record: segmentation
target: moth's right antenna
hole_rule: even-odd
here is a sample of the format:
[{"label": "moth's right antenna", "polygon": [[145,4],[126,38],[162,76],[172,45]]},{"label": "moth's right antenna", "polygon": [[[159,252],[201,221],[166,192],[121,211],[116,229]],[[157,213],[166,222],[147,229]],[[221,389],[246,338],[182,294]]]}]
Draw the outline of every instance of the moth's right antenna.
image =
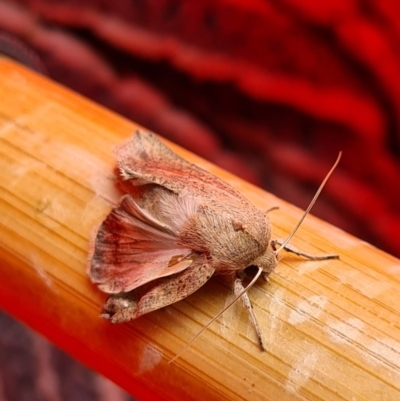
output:
[{"label": "moth's right antenna", "polygon": [[288,237],[282,242],[277,250],[274,251],[277,256],[279,252],[284,248],[285,248],[295,234],[315,203],[319,196],[326,183],[330,177],[337,166],[341,158],[342,152],[340,151],[338,156],[334,164],[329,171],[318,189],[306,210],[297,224]]}]

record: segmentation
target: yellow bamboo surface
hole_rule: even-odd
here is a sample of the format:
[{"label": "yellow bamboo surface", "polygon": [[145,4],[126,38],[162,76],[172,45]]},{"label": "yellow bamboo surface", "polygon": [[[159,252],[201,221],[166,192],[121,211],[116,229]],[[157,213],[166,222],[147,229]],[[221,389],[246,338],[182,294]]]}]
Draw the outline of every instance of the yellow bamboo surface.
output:
[{"label": "yellow bamboo surface", "polygon": [[[285,254],[269,284],[259,281],[249,292],[269,351],[260,352],[253,329],[240,305],[235,305],[217,321],[176,361],[168,363],[219,310],[232,298],[228,289],[213,279],[196,293],[183,301],[126,324],[112,325],[98,316],[106,296],[90,283],[86,273],[88,245],[92,233],[121,195],[116,188],[112,148],[130,135],[137,125],[4,58],[0,59],[0,306],[94,369],[106,375],[141,400],[349,400],[400,400],[400,262],[395,258],[309,215],[292,243],[299,248],[310,253],[338,253],[342,259],[319,262],[304,261],[293,255]],[[196,157],[188,152],[173,146],[184,157],[228,181],[260,208],[281,207],[271,214],[274,237],[285,237],[301,216],[300,210]]]}]

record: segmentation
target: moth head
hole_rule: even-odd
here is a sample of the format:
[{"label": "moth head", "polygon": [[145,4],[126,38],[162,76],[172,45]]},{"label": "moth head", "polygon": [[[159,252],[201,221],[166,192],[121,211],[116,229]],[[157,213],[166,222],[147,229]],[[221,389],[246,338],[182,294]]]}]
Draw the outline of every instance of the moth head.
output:
[{"label": "moth head", "polygon": [[271,240],[266,251],[257,258],[255,260],[253,264],[262,270],[262,272],[264,276],[265,277],[269,276],[270,273],[273,272],[276,267],[278,263],[278,255],[274,249],[273,247],[273,243]]}]

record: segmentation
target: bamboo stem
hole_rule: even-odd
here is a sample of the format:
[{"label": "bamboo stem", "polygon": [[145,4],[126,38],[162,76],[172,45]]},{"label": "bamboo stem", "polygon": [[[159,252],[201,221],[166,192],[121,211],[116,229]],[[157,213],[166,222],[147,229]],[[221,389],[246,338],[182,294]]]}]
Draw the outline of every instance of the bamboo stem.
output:
[{"label": "bamboo stem", "polygon": [[[179,359],[169,364],[171,359],[232,297],[218,281],[213,280],[188,299],[127,324],[112,325],[98,317],[106,296],[90,283],[86,273],[86,261],[90,235],[120,196],[114,184],[114,163],[112,148],[131,134],[136,125],[5,58],[0,59],[0,306],[91,367],[109,377],[139,399],[188,400],[343,400],[400,399],[400,312],[398,297],[400,290],[400,261],[311,216],[307,220],[291,243],[304,251],[312,253],[339,253],[342,259],[318,262],[305,261],[291,255],[285,255],[268,285],[261,281],[249,292],[269,350],[260,352],[251,324],[239,306],[230,309],[201,336]],[[280,210],[271,213],[275,237],[284,237],[294,226],[301,213],[298,209],[240,180],[182,149],[171,145],[178,153],[231,183],[261,209],[280,205]]]}]

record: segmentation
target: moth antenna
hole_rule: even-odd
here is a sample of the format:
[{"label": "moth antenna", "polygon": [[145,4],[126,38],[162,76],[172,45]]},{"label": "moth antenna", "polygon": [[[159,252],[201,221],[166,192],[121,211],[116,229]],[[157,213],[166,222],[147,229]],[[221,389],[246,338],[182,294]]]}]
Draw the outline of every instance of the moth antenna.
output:
[{"label": "moth antenna", "polygon": [[249,284],[245,288],[226,306],[215,316],[201,329],[189,343],[185,345],[185,347],[174,356],[168,363],[172,363],[182,355],[194,342],[212,323],[216,320],[228,309],[250,289],[254,284],[260,276],[262,272],[262,269],[258,267],[258,270],[256,274]]},{"label": "moth antenna", "polygon": [[292,231],[289,235],[275,252],[276,255],[287,245],[295,234],[306,217],[314,205],[325,185],[336,168],[342,156],[342,152],[340,151],[336,160],[334,164],[329,171],[320,185],[318,189],[303,215]]}]

